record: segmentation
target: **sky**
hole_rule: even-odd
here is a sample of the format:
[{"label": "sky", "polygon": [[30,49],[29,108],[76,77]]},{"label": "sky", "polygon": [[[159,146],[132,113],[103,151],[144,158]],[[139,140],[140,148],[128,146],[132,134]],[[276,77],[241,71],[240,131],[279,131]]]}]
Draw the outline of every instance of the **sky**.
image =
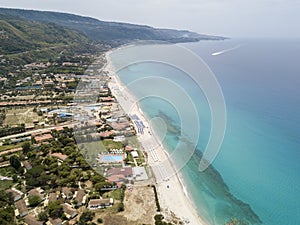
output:
[{"label": "sky", "polygon": [[76,14],[94,17],[102,20],[126,22],[149,25],[154,27],[167,28],[185,29],[204,34],[219,35],[229,37],[249,37],[300,38],[300,0],[200,0],[83,0],[0,0],[0,7],[21,8],[74,13]]}]

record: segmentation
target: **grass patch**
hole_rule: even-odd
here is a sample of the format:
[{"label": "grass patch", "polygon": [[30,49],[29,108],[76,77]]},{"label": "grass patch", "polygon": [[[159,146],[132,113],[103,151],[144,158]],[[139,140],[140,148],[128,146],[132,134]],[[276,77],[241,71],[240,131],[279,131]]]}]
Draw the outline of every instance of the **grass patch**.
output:
[{"label": "grass patch", "polygon": [[10,166],[8,167],[0,168],[0,175],[4,176],[11,177],[16,174],[17,174],[14,168]]},{"label": "grass patch", "polygon": [[103,140],[102,142],[104,146],[107,151],[111,149],[123,149],[123,144],[119,142],[113,142],[115,141],[108,139]]},{"label": "grass patch", "polygon": [[16,144],[8,145],[0,146],[0,152],[8,150],[22,147],[22,144],[24,143],[20,143]]},{"label": "grass patch", "polygon": [[0,190],[5,190],[11,188],[13,184],[13,181],[9,180],[8,181],[6,180],[4,181],[0,181]]},{"label": "grass patch", "polygon": [[121,200],[122,192],[122,190],[121,189],[117,189],[112,191],[111,191],[103,194],[103,197],[108,198],[113,198],[115,200]]},{"label": "grass patch", "polygon": [[143,153],[141,151],[137,151],[139,156],[139,157],[140,158],[136,159],[137,163],[139,166],[143,164],[145,161]]},{"label": "grass patch", "polygon": [[134,163],[134,161],[131,153],[128,152],[127,155],[128,163]]},{"label": "grass patch", "polygon": [[97,157],[100,152],[104,152],[105,150],[105,149],[101,141],[96,141],[92,142],[88,142],[79,144],[79,148],[84,157],[88,163],[92,164],[97,163]]},{"label": "grass patch", "polygon": [[42,121],[42,117],[38,116],[38,114],[34,112],[33,111],[33,107],[26,107],[22,108],[16,108],[8,109],[6,113],[6,118],[4,122],[4,125],[13,126],[13,125],[24,124],[33,124],[34,119],[35,120]]},{"label": "grass patch", "polygon": [[136,136],[130,136],[132,137],[127,137],[126,139],[128,143],[128,145],[132,146],[134,148],[141,149],[141,145],[138,140]]}]

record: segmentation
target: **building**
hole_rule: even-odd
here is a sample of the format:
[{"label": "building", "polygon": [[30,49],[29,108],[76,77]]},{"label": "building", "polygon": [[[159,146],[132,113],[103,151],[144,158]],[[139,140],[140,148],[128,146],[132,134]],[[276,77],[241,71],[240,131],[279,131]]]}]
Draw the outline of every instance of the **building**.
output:
[{"label": "building", "polygon": [[117,142],[121,142],[125,141],[125,136],[123,135],[119,136],[115,136],[113,140],[113,141]]},{"label": "building", "polygon": [[[8,161],[3,161],[5,162],[0,162],[0,168],[9,167],[10,166],[10,162]],[[0,155],[1,155],[1,154],[0,153]]]},{"label": "building", "polygon": [[62,197],[65,199],[72,199],[73,197],[73,193],[71,188],[67,187],[63,187],[61,191]]},{"label": "building", "polygon": [[134,150],[135,149],[131,146],[127,145],[125,148],[125,152],[126,151],[130,152]]},{"label": "building", "polygon": [[79,206],[77,207],[84,205],[86,202],[86,195],[84,191],[85,190],[80,189],[79,190],[75,192],[75,199],[77,203],[76,202],[76,206]]},{"label": "building", "polygon": [[100,102],[113,102],[114,100],[115,99],[110,96],[106,97],[100,97]]},{"label": "building", "polygon": [[139,158],[138,152],[136,151],[131,151],[131,154],[133,158]]},{"label": "building", "polygon": [[37,143],[41,143],[42,142],[47,141],[53,138],[53,136],[49,133],[45,134],[44,134],[37,136],[35,136],[34,139]]},{"label": "building", "polygon": [[26,170],[28,170],[32,169],[32,166],[28,160],[22,162]]},{"label": "building", "polygon": [[28,215],[24,217],[24,220],[26,224],[31,225],[42,225],[45,223],[41,221],[38,221],[35,217],[31,215]]},{"label": "building", "polygon": [[18,217],[23,217],[27,215],[28,213],[28,209],[27,209],[25,201],[22,199],[16,202],[15,203],[16,210],[15,211],[15,215]]},{"label": "building", "polygon": [[126,167],[122,168],[112,168],[107,171],[107,177],[108,181],[113,183],[114,182],[118,184],[119,187],[121,182],[122,183],[123,183],[127,181],[127,180],[131,180],[133,177],[133,172],[131,167]]},{"label": "building", "polygon": [[127,178],[133,177],[132,176],[132,167],[125,167],[121,168],[112,168],[107,171],[107,176],[118,175],[122,175]]},{"label": "building", "polygon": [[50,217],[48,221],[47,220],[46,225],[62,225],[62,220],[59,218],[53,219]]},{"label": "building", "polygon": [[42,201],[44,198],[43,193],[44,195],[44,190],[39,187],[39,188],[32,189],[29,191],[28,192],[28,196],[38,196]]},{"label": "building", "polygon": [[109,126],[113,127],[111,128],[118,131],[123,130],[127,129],[125,128],[129,128],[131,127],[131,123],[129,122],[117,123],[119,122],[113,122],[109,123]]},{"label": "building", "polygon": [[53,153],[49,155],[53,157],[54,157],[61,161],[65,161],[68,157],[68,156],[61,153]]},{"label": "building", "polygon": [[63,206],[63,210],[66,216],[69,220],[72,219],[78,215],[77,210],[73,208],[72,207],[72,206],[66,203],[64,203]]},{"label": "building", "polygon": [[148,178],[148,176],[144,167],[133,167],[133,176],[136,181],[138,181],[147,180]]},{"label": "building", "polygon": [[14,188],[12,188],[5,191],[8,193],[12,193],[13,197],[15,202],[21,199],[22,199],[22,198],[24,195],[24,193]]},{"label": "building", "polygon": [[49,193],[48,198],[48,202],[50,203],[51,202],[55,202],[57,199],[57,194],[53,192],[51,193]]},{"label": "building", "polygon": [[114,136],[114,132],[112,131],[103,131],[105,132],[101,132],[100,131],[99,136],[104,139],[105,138],[110,138]]},{"label": "building", "polygon": [[88,209],[99,209],[103,208],[110,207],[113,205],[114,201],[112,198],[108,198],[106,199],[92,199],[90,200],[88,205]]}]

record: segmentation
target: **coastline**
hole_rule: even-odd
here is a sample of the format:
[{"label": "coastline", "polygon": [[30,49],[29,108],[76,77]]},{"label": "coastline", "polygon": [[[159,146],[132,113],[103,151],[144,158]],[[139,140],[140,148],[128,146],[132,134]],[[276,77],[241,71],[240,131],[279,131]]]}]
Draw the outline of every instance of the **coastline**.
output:
[{"label": "coastline", "polygon": [[176,173],[172,163],[169,159],[167,150],[164,148],[155,132],[151,128],[150,123],[138,104],[135,96],[127,88],[118,77],[110,60],[109,55],[111,54],[112,50],[105,53],[105,57],[107,61],[102,70],[107,70],[111,79],[108,85],[112,93],[116,98],[118,102],[125,112],[130,116],[134,115],[138,116],[139,120],[142,121],[145,126],[143,134],[138,133],[137,137],[139,141],[148,155],[148,163],[151,168],[155,178],[160,203],[163,213],[170,214],[174,214],[185,222],[185,224],[200,225],[207,225],[197,212],[187,192],[182,179],[179,174]]}]

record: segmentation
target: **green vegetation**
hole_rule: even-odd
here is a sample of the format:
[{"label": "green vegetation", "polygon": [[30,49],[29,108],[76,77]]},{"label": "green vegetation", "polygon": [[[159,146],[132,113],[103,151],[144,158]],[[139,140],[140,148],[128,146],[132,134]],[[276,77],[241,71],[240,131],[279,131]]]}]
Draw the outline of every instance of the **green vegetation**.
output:
[{"label": "green vegetation", "polygon": [[99,182],[94,185],[94,189],[99,192],[101,192],[102,187],[103,188],[111,185],[111,183],[107,182]]},{"label": "green vegetation", "polygon": [[154,216],[155,221],[155,225],[174,225],[172,223],[168,223],[163,221],[164,217],[163,215],[159,214],[158,214]]},{"label": "green vegetation", "polygon": [[22,147],[22,143],[18,143],[20,144],[13,144],[0,146],[0,152],[5,151],[12,149],[18,148]]},{"label": "green vegetation", "polygon": [[13,182],[14,181],[8,180],[3,180],[5,181],[0,181],[0,191],[3,190],[9,189],[11,186],[12,188]]},{"label": "green vegetation", "polygon": [[54,201],[56,202],[51,202],[49,203],[47,208],[49,216],[54,219],[55,218],[60,218],[63,214],[63,208],[59,201]]},{"label": "green vegetation", "polygon": [[0,127],[0,137],[3,137],[9,135],[25,132],[25,126],[26,125],[22,124],[14,127]]},{"label": "green vegetation", "polygon": [[8,167],[0,168],[0,174],[3,176],[11,177],[19,173],[11,166]]},{"label": "green vegetation", "polygon": [[30,142],[26,142],[22,144],[22,148],[23,154],[27,154],[31,149],[31,145]]},{"label": "green vegetation", "polygon": [[11,156],[9,161],[10,161],[11,166],[16,170],[19,170],[21,168],[21,164],[18,156],[14,155],[12,156]]},{"label": "green vegetation", "polygon": [[158,197],[157,191],[155,185],[152,185],[153,191],[154,191],[155,199],[157,210],[157,212],[160,212],[161,211]]},{"label": "green vegetation", "polygon": [[7,109],[6,113],[6,117],[5,121],[3,125],[11,126],[15,125],[28,124],[32,124],[33,126],[33,121],[38,120],[36,121],[41,121],[42,117],[38,116],[38,114],[32,110],[35,108],[31,107],[24,107],[22,108],[15,108]]},{"label": "green vegetation", "polygon": [[4,121],[6,117],[6,111],[4,109],[0,109],[0,126],[2,126]]},{"label": "green vegetation", "polygon": [[[30,18],[27,19],[16,16],[5,14],[0,8],[0,29],[1,33],[0,38],[1,43],[0,50],[1,59],[0,68],[0,74],[5,74],[14,73],[14,76],[6,77],[9,78],[5,84],[6,88],[14,89],[18,79],[27,77],[32,75],[31,69],[20,72],[20,68],[24,68],[24,65],[32,63],[54,63],[56,66],[46,66],[39,72],[50,73],[55,73],[64,74],[71,73],[79,75],[84,73],[86,68],[81,66],[63,66],[62,62],[67,61],[71,61],[90,64],[92,60],[87,57],[79,59],[78,55],[88,55],[102,53],[108,49],[108,47],[94,42],[84,34],[74,30],[61,26],[61,24],[37,22],[33,22]],[[76,83],[67,83],[67,89],[74,89]],[[5,118],[5,114],[0,114],[0,123]],[[1,81],[1,86],[4,84]]]},{"label": "green vegetation", "polygon": [[33,207],[37,206],[40,202],[41,201],[40,197],[33,195],[34,196],[29,196],[28,199],[29,204],[32,208]]},{"label": "green vegetation", "polygon": [[102,141],[103,144],[106,150],[113,149],[123,149],[123,144],[120,142],[114,142],[114,141],[110,139],[106,139]]},{"label": "green vegetation", "polygon": [[48,219],[48,216],[46,212],[43,211],[38,214],[38,220],[40,221],[44,221],[45,223]]},{"label": "green vegetation", "polygon": [[88,44],[88,38],[81,34],[75,31],[53,24],[48,24],[33,22],[26,20],[13,16],[0,14],[0,28],[5,35],[3,35],[1,42],[0,54],[13,54],[20,53],[28,51],[36,51],[38,52],[44,49],[49,49],[59,47],[67,46],[73,44],[78,44],[79,42],[83,44]]},{"label": "green vegetation", "polygon": [[77,224],[81,225],[85,225],[88,223],[86,222],[92,221],[94,216],[95,216],[95,213],[90,211],[87,211],[83,212],[79,219],[79,223]]},{"label": "green vegetation", "polygon": [[14,208],[12,207],[13,203],[14,203],[13,198],[11,193],[7,193],[3,191],[0,191],[0,224],[3,225],[15,225],[15,219]]},{"label": "green vegetation", "polygon": [[1,8],[0,13],[8,15],[20,16],[25,19],[46,23],[53,23],[79,31],[85,34],[90,38],[101,43],[108,44],[112,46],[116,46],[122,44],[137,40],[153,40],[173,42],[186,42],[204,40],[202,39],[214,40],[225,39],[223,38],[199,34],[192,32],[167,29],[157,29],[147,26],[122,23],[100,21],[92,18],[63,13],[49,12],[42,12],[30,10],[9,9]]},{"label": "green vegetation", "polygon": [[117,208],[117,212],[121,212],[124,211],[124,206],[123,202],[119,202],[121,203],[118,203]]},{"label": "green vegetation", "polygon": [[103,194],[104,199],[105,198],[112,198],[116,200],[121,200],[122,198],[123,189],[116,189],[114,190]]}]

